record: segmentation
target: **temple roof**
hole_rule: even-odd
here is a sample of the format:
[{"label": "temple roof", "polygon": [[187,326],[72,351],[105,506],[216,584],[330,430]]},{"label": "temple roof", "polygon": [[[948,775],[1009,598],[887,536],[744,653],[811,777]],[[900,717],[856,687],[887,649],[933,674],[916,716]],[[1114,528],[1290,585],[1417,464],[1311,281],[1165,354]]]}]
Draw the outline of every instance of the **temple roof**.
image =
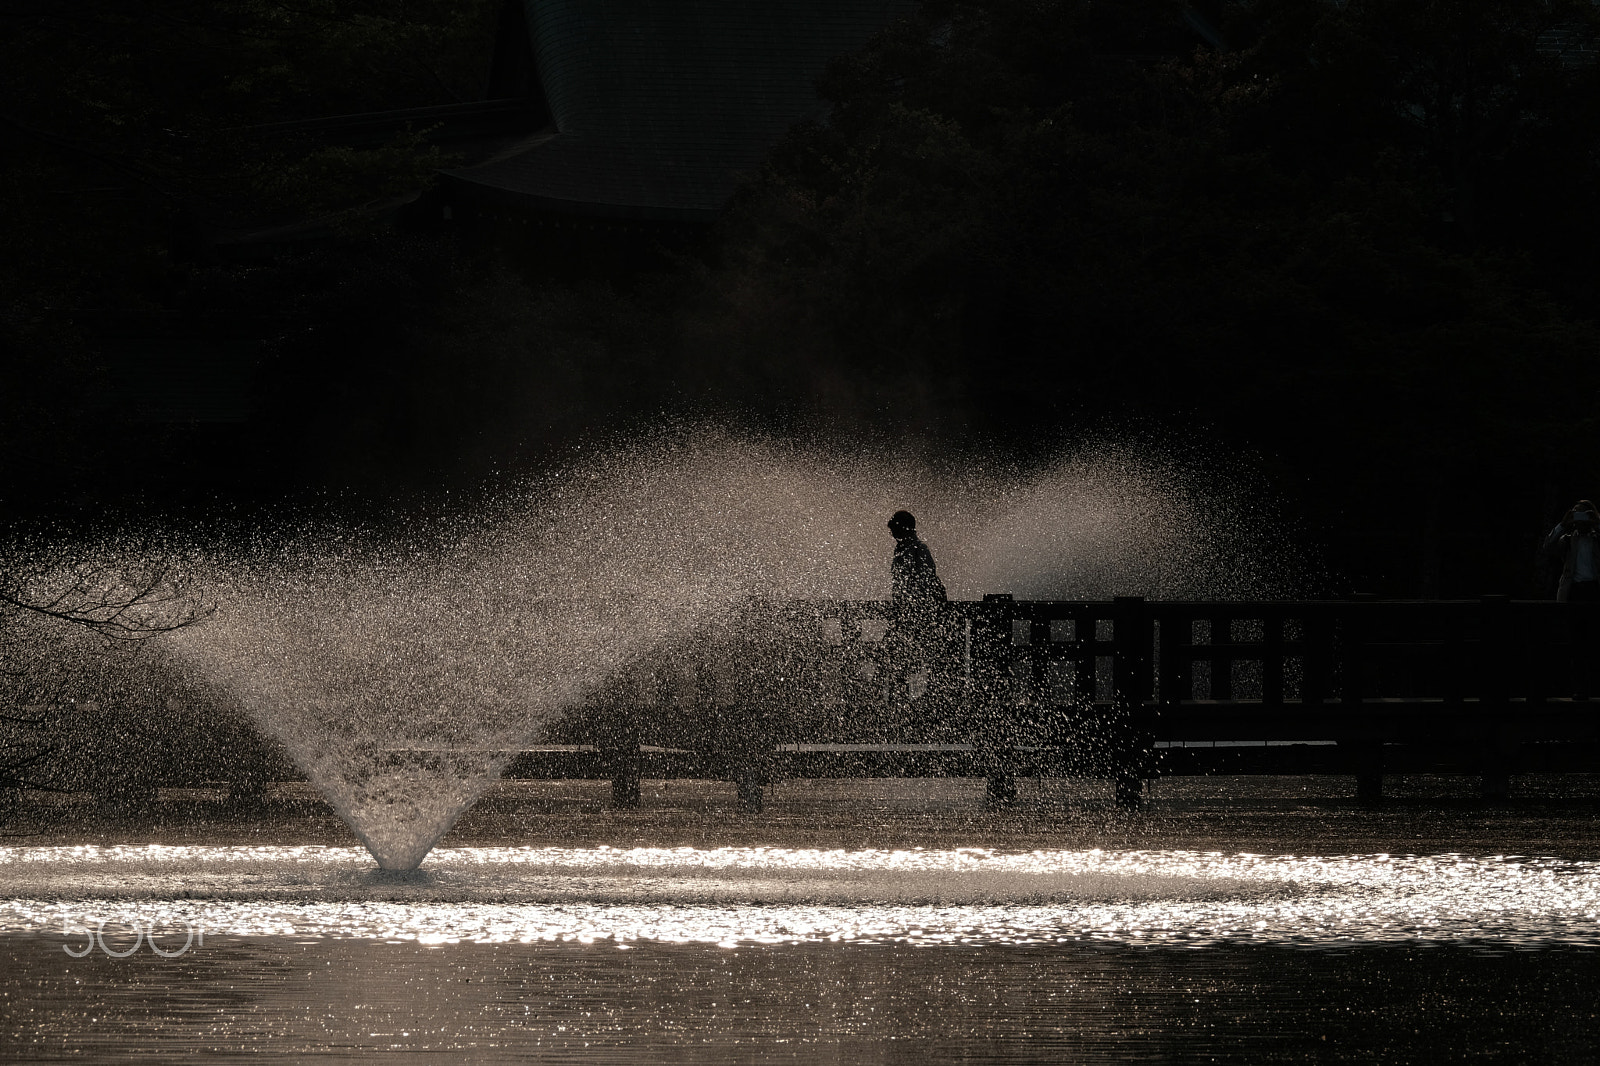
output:
[{"label": "temple roof", "polygon": [[814,84],[832,58],[857,50],[891,22],[914,11],[914,0],[523,0],[538,79],[555,126],[555,135],[514,155],[446,173],[478,193],[548,209],[648,218],[694,220],[712,218],[793,124],[822,111]]}]

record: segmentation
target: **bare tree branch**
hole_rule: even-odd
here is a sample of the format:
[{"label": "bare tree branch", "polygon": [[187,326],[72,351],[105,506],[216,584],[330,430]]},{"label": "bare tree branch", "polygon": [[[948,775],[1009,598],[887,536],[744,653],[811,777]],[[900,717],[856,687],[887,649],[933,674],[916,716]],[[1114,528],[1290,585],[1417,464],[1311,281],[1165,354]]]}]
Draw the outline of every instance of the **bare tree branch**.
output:
[{"label": "bare tree branch", "polygon": [[184,628],[210,616],[213,607],[196,596],[184,571],[162,554],[136,555],[134,562],[80,561],[68,560],[65,548],[19,555],[0,563],[0,608],[8,607],[31,616],[47,618],[96,633],[109,640],[133,641]]}]

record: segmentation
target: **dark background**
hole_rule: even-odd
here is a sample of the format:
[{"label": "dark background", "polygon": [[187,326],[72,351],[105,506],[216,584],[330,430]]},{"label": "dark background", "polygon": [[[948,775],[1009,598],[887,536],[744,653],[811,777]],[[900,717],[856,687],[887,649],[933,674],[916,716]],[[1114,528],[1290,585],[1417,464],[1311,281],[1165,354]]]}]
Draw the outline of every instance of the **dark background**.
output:
[{"label": "dark background", "polygon": [[1129,431],[1251,457],[1299,529],[1327,549],[1334,591],[1400,595],[1547,594],[1534,559],[1540,537],[1578,495],[1594,495],[1600,258],[1600,12],[1587,0],[1306,0],[935,2],[823,79],[829,121],[796,128],[714,228],[639,236],[622,256],[450,226],[426,210],[441,168],[463,160],[422,125],[357,145],[295,129],[308,118],[478,100],[487,94],[499,0],[82,0],[48,4],[3,0],[0,15],[0,503],[10,517],[246,520],[307,500],[398,511],[494,491],[561,459],[576,442],[624,437],[660,419],[714,418],[820,441],[888,438],[994,450],[1028,463],[1078,439]]}]

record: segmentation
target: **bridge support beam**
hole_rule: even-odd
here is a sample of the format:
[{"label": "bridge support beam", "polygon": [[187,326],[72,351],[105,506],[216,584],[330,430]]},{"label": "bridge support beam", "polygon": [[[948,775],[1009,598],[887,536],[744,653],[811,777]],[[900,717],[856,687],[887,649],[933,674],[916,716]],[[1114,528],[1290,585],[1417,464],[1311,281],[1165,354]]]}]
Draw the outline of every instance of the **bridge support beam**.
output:
[{"label": "bridge support beam", "polygon": [[1115,805],[1119,809],[1136,811],[1142,809],[1144,801],[1143,790],[1143,778],[1137,773],[1119,773],[1114,782]]},{"label": "bridge support beam", "polygon": [[1339,748],[1346,757],[1345,761],[1356,778],[1356,800],[1364,804],[1381,804],[1384,766],[1383,742],[1378,739],[1340,740]]},{"label": "bridge support beam", "polygon": [[764,786],[762,776],[757,768],[750,766],[744,766],[737,771],[735,781],[740,810],[744,813],[753,814],[761,813],[764,808]]},{"label": "bridge support beam", "polygon": [[1016,777],[1013,773],[1003,770],[992,770],[986,780],[986,806],[992,809],[1004,809],[1014,807],[1018,799],[1018,789]]},{"label": "bridge support beam", "polygon": [[1484,757],[1484,766],[1480,780],[1480,798],[1490,802],[1504,802],[1510,800],[1510,761],[1503,750],[1496,750],[1491,741],[1486,746]]},{"label": "bridge support beam", "polygon": [[613,805],[618,808],[635,809],[641,805],[642,754],[637,744],[630,747],[611,749],[604,752],[603,756],[612,776],[611,794]]}]

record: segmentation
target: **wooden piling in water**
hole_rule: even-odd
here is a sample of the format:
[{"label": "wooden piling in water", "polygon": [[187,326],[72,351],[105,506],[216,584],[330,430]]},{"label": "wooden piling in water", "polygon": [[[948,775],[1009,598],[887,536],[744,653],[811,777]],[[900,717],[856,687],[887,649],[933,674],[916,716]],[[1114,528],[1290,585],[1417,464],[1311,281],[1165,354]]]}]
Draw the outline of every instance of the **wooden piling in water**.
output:
[{"label": "wooden piling in water", "polygon": [[972,680],[970,741],[979,752],[979,760],[986,768],[986,803],[990,808],[1014,806],[1018,795],[1015,774],[1006,763],[1001,751],[1017,715],[1016,681],[1014,675],[1014,597],[1008,593],[985,594],[971,620],[971,641]]},{"label": "wooden piling in water", "polygon": [[610,767],[612,777],[611,784],[611,799],[615,807],[629,809],[639,808],[641,801],[642,754],[637,746],[631,749],[617,748],[603,752],[602,757]]},{"label": "wooden piling in water", "polygon": [[1511,664],[1510,599],[1504,595],[1486,595],[1480,598],[1481,618],[1480,692],[1478,706],[1478,727],[1481,732],[1479,743],[1482,763],[1480,793],[1485,800],[1502,801],[1510,796],[1510,773],[1516,745],[1513,723],[1510,719],[1510,680]]},{"label": "wooden piling in water", "polygon": [[1381,802],[1384,765],[1383,740],[1373,729],[1373,713],[1365,706],[1370,629],[1362,608],[1371,598],[1358,596],[1353,604],[1344,611],[1339,634],[1342,668],[1340,703],[1344,718],[1338,745],[1348,770],[1356,776],[1356,798],[1360,803],[1373,804]]}]

